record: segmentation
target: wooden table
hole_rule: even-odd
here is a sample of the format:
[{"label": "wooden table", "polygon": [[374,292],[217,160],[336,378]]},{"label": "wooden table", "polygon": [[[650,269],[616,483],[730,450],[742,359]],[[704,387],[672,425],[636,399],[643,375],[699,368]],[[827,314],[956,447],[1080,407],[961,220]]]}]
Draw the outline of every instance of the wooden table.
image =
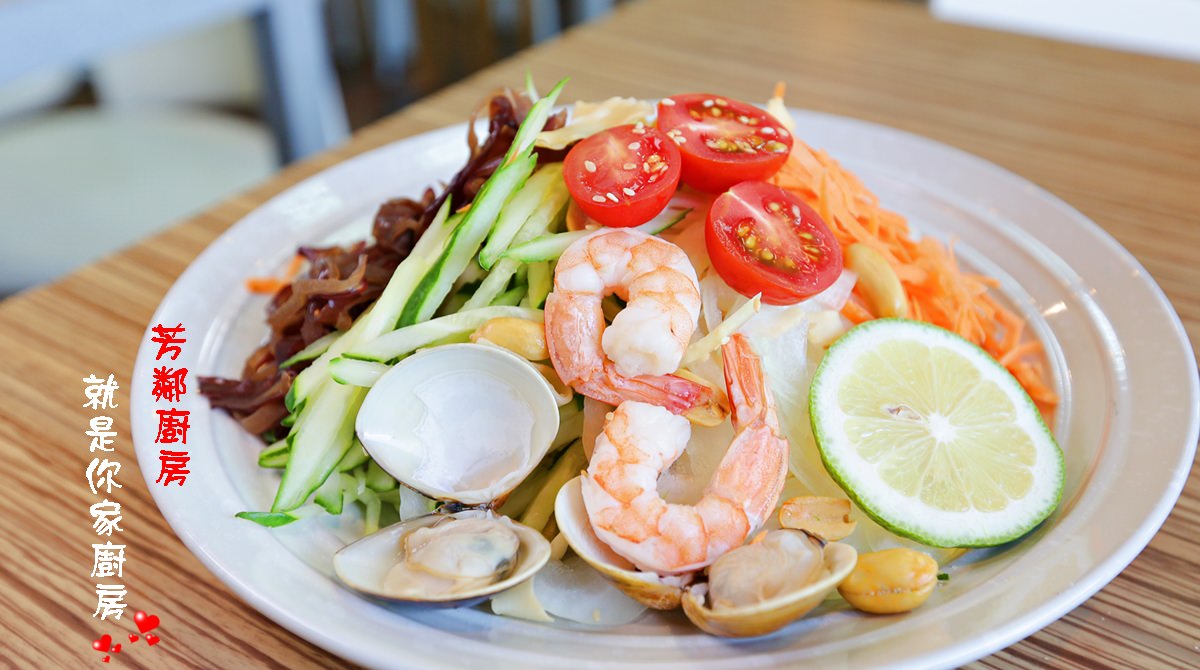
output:
[{"label": "wooden table", "polygon": [[[527,68],[543,83],[571,74],[570,98],[598,99],[617,94],[650,98],[690,90],[715,90],[743,99],[763,100],[776,80],[789,81],[791,104],[885,123],[955,145],[1030,178],[1075,206],[1114,235],[1143,262],[1176,306],[1193,342],[1200,342],[1200,66],[939,23],[919,5],[901,2],[710,2],[700,12],[683,0],[647,0],[622,6],[611,19],[583,27],[442,91],[358,133],[347,145],[283,171],[275,178],[133,247],[0,305],[0,447],[7,512],[0,517],[5,605],[0,612],[0,666],[50,668],[99,664],[90,642],[99,632],[87,548],[94,538],[86,512],[93,499],[84,481],[86,409],[80,408],[81,375],[113,372],[124,387],[117,421],[126,543],[134,554],[127,602],[152,604],[164,621],[162,646],[153,653],[124,653],[113,659],[114,667],[341,667],[345,663],[282,629],[239,600],[186,550],[160,517],[135,466],[126,407],[134,355],[155,306],[184,267],[222,231],[270,197],[307,176],[363,151],[421,131],[460,121],[487,92],[502,84],[518,84]],[[1121,576],[1070,615],[1020,643],[979,662],[974,667],[1198,666],[1200,655],[1200,477],[1193,471],[1180,503],[1152,543]]]}]

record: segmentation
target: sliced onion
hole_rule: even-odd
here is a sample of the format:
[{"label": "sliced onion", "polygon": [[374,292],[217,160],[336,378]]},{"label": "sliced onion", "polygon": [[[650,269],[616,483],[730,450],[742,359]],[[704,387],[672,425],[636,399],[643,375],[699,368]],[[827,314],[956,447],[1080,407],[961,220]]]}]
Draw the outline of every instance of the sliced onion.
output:
[{"label": "sliced onion", "polygon": [[628,623],[637,619],[646,609],[643,605],[628,597],[576,555],[561,561],[550,561],[534,578],[534,590],[538,599],[545,610],[554,616],[585,624],[612,626]]},{"label": "sliced onion", "polygon": [[800,303],[809,311],[816,311],[829,310],[840,311],[849,298],[857,280],[857,274],[847,269],[843,269],[842,273],[834,283],[822,292]]}]

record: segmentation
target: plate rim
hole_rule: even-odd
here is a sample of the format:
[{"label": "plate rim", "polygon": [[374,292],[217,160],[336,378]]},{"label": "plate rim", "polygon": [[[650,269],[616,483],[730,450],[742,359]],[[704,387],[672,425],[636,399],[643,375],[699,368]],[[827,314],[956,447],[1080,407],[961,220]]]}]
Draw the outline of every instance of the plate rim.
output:
[{"label": "plate rim", "polygon": [[[1102,560],[1080,576],[1072,588],[1017,617],[1011,624],[987,630],[975,637],[932,649],[897,662],[894,667],[946,667],[973,660],[1019,641],[1076,608],[1110,582],[1145,548],[1167,519],[1187,481],[1200,432],[1200,406],[1194,401],[1185,432],[1189,439],[1180,453],[1169,485],[1135,531]],[[145,435],[147,429],[133,420],[148,393],[146,378],[153,356],[148,338],[143,338],[136,357],[131,388],[131,432],[143,476],[160,512],[189,551],[238,596],[286,629],[335,654],[366,665],[378,665],[381,657],[348,646],[304,617],[279,606],[241,575],[216,559],[187,524],[182,510],[174,506],[163,489],[154,484],[151,473],[157,457]],[[1193,372],[1186,384],[1191,401],[1200,399],[1200,377],[1196,373],[1196,358],[1180,318],[1163,291],[1139,261],[1102,227],[1055,195],[1003,167],[945,143],[899,129],[847,116],[793,108],[792,114],[835,123],[852,124],[870,133],[888,135],[903,142],[915,142],[959,161],[965,161],[990,174],[988,178],[1003,179],[1028,190],[1070,218],[1117,257],[1141,273],[1141,286],[1148,289],[1170,325],[1170,343],[1179,345],[1185,367]],[[158,322],[199,262],[215,254],[220,242],[253,223],[254,214],[338,169],[348,169],[354,163],[371,161],[400,143],[465,129],[463,122],[398,139],[356,155],[309,176],[268,199],[223,232],[194,259],[167,291],[147,326]],[[391,659],[395,662],[417,663],[433,657]],[[325,578],[319,571],[305,565],[316,577]]]}]

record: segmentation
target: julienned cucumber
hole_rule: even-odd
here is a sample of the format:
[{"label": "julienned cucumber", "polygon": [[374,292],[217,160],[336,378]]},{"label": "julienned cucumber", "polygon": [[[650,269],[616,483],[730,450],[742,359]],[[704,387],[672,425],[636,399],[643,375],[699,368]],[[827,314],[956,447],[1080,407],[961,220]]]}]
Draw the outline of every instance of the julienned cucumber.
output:
[{"label": "julienned cucumber", "polygon": [[388,371],[388,366],[382,363],[351,359],[344,357],[340,357],[333,360],[330,365],[330,374],[333,380],[340,384],[363,387],[372,387],[382,375]]},{"label": "julienned cucumber", "polygon": [[[538,195],[542,198],[537,206],[530,214],[524,224],[511,240],[512,244],[522,244],[545,234],[559,217],[570,196],[561,178],[561,164],[554,164],[560,167],[553,172],[560,175],[553,186]],[[464,305],[465,309],[484,307],[493,304],[507,304],[499,300],[513,276],[527,267],[518,260],[510,258],[502,258],[492,267],[491,271],[473,295]],[[514,199],[518,198],[530,189],[533,177],[529,183]],[[542,170],[548,170],[553,166],[548,166]],[[539,171],[534,178],[543,173]]]},{"label": "julienned cucumber", "polygon": [[486,244],[479,253],[479,264],[485,269],[490,270],[501,254],[517,237],[526,225],[527,221],[552,192],[559,190],[566,191],[562,176],[563,172],[562,163],[553,163],[542,167],[531,176],[526,183],[509,201],[501,211],[495,225],[488,236]]},{"label": "julienned cucumber", "polygon": [[419,348],[457,334],[470,333],[491,319],[499,317],[513,317],[542,322],[543,312],[537,309],[508,306],[492,306],[473,310],[459,312],[395,330],[343,354],[343,358],[380,363],[388,363],[407,355]]},{"label": "julienned cucumber", "polygon": [[[511,258],[527,263],[557,260],[570,245],[595,231],[581,230],[542,236],[526,243],[512,246],[503,254],[501,258]],[[660,216],[632,229],[652,235],[660,234],[686,218],[691,211],[689,208],[671,217]]]},{"label": "julienned cucumber", "polygon": [[355,418],[367,390],[360,387],[326,383],[317,395],[308,400],[303,415],[288,438],[291,448],[290,457],[271,510],[275,512],[292,510],[305,503],[308,498],[326,479],[353,444]]},{"label": "julienned cucumber", "polygon": [[296,377],[285,399],[285,404],[292,413],[301,411],[304,403],[329,377],[328,363],[345,351],[361,342],[368,341],[394,328],[403,307],[410,297],[417,283],[428,270],[447,242],[461,217],[449,215],[450,204],[447,199],[424,234],[418,240],[409,256],[398,266],[379,299],[340,337],[335,341],[307,368]]},{"label": "julienned cucumber", "polygon": [[285,369],[300,362],[316,358],[325,352],[342,334],[340,331],[334,331],[314,341],[304,348],[299,352],[283,362],[279,364],[279,368]]},{"label": "julienned cucumber", "polygon": [[449,294],[455,282],[480,251],[485,239],[492,230],[503,207],[530,176],[537,162],[532,150],[534,141],[549,117],[554,103],[566,83],[565,79],[557,84],[547,96],[538,100],[531,108],[519,128],[500,168],[487,179],[436,263],[425,275],[405,307],[397,325],[401,327],[428,320]]},{"label": "julienned cucumber", "polygon": [[487,180],[448,243],[441,255],[420,281],[400,316],[398,325],[403,327],[429,319],[450,292],[455,282],[475,256],[505,203],[526,181],[536,164],[536,156],[528,155],[516,159],[498,170]]}]

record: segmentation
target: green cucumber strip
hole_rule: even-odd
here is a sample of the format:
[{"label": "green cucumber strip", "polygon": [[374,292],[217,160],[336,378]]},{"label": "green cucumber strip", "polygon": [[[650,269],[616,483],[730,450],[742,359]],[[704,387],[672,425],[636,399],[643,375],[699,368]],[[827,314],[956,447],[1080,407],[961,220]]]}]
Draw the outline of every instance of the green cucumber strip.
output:
[{"label": "green cucumber strip", "polygon": [[[558,187],[548,192],[511,242],[519,245],[539,237],[547,232],[558,214],[565,205],[569,195],[560,178]],[[493,267],[490,273],[463,308],[470,309],[495,304],[498,296],[505,291],[511,277],[527,268],[517,259],[503,258]]]},{"label": "green cucumber strip", "polygon": [[333,331],[314,341],[290,358],[279,364],[279,368],[285,369],[300,362],[316,358],[325,352],[342,334],[340,331]]},{"label": "green cucumber strip", "polygon": [[[504,258],[511,258],[527,263],[557,260],[570,245],[594,232],[592,229],[544,235],[523,244],[515,244],[500,256]],[[688,209],[669,217],[659,216],[646,223],[630,229],[653,235],[658,235],[685,219],[692,210]]]},{"label": "green cucumber strip", "polygon": [[426,273],[450,237],[461,218],[449,215],[450,204],[448,199],[424,233],[420,236],[411,253],[398,266],[379,299],[358,318],[349,330],[334,342],[307,368],[295,378],[287,396],[289,410],[295,412],[300,410],[307,399],[312,396],[329,377],[328,368],[330,362],[344,351],[394,328],[402,310],[422,276]]},{"label": "green cucumber strip", "polygon": [[379,528],[379,519],[381,511],[381,502],[378,493],[369,489],[365,489],[360,495],[358,499],[365,505],[364,520],[364,535],[370,534],[376,532]]},{"label": "green cucumber strip", "polygon": [[[553,163],[536,170],[523,186],[502,209],[495,225],[488,236],[486,244],[479,253],[479,265],[490,271],[501,253],[516,240],[518,234],[523,232],[530,218],[544,201],[561,191],[564,197],[566,193],[562,163]],[[526,239],[531,239],[537,235],[531,235]]]},{"label": "green cucumber strip", "polygon": [[398,481],[385,471],[373,460],[368,462],[366,474],[366,486],[370,489],[379,493],[392,490],[398,486]]},{"label": "green cucumber strip", "polygon": [[584,416],[582,410],[577,407],[575,403],[570,402],[559,408],[560,421],[559,430],[555,437],[547,454],[555,453],[581,437],[582,433]]},{"label": "green cucumber strip", "polygon": [[343,495],[341,485],[341,481],[339,476],[329,476],[325,481],[317,490],[314,497],[315,504],[319,505],[328,513],[332,515],[341,515],[343,508]]},{"label": "green cucumber strip", "polygon": [[492,302],[492,306],[518,306],[527,294],[527,286],[523,285],[519,285],[496,297]]},{"label": "green cucumber strip", "polygon": [[355,438],[351,448],[339,463],[336,470],[343,473],[358,467],[365,463],[369,457],[361,443]]},{"label": "green cucumber strip", "polygon": [[325,481],[353,444],[355,418],[366,392],[362,387],[327,384],[309,403],[289,439],[291,446],[291,455],[271,509],[272,512],[289,511],[303,505],[311,494]]},{"label": "green cucumber strip", "polygon": [[499,169],[486,181],[459,225],[449,239],[444,250],[417,285],[402,312],[398,324],[401,327],[428,320],[450,293],[457,279],[466,269],[476,255],[506,202],[526,181],[536,164],[536,156],[526,155]]},{"label": "green cucumber strip", "polygon": [[531,107],[524,120],[519,127],[512,144],[501,165],[507,165],[518,157],[526,154],[531,150],[538,135],[543,129],[553,110],[554,104],[570,78],[564,78],[557,83],[546,96],[539,99]]},{"label": "green cucumber strip", "polygon": [[528,285],[527,306],[536,309],[540,309],[552,288],[553,272],[550,262],[542,261],[533,263],[528,265]]},{"label": "green cucumber strip", "polygon": [[543,311],[526,308],[497,306],[459,312],[395,330],[344,353],[343,358],[382,363],[394,361],[420,348],[448,337],[470,333],[491,319],[499,317],[516,317],[542,322]]},{"label": "green cucumber strip", "polygon": [[368,388],[374,385],[389,368],[386,364],[338,357],[331,362],[329,368],[331,377],[339,384]]},{"label": "green cucumber strip", "polygon": [[272,528],[281,526],[319,514],[323,509],[316,505],[306,505],[289,512],[254,512],[250,511],[240,512],[234,515],[238,518],[249,520],[263,526]]},{"label": "green cucumber strip", "polygon": [[281,440],[267,447],[259,454],[258,461],[259,466],[265,468],[280,468],[285,467],[289,457],[290,447],[286,440]]},{"label": "green cucumber strip", "polygon": [[381,503],[395,505],[397,508],[396,512],[401,501],[400,494],[399,485],[395,486],[397,487],[390,490],[378,492],[378,497]]}]

